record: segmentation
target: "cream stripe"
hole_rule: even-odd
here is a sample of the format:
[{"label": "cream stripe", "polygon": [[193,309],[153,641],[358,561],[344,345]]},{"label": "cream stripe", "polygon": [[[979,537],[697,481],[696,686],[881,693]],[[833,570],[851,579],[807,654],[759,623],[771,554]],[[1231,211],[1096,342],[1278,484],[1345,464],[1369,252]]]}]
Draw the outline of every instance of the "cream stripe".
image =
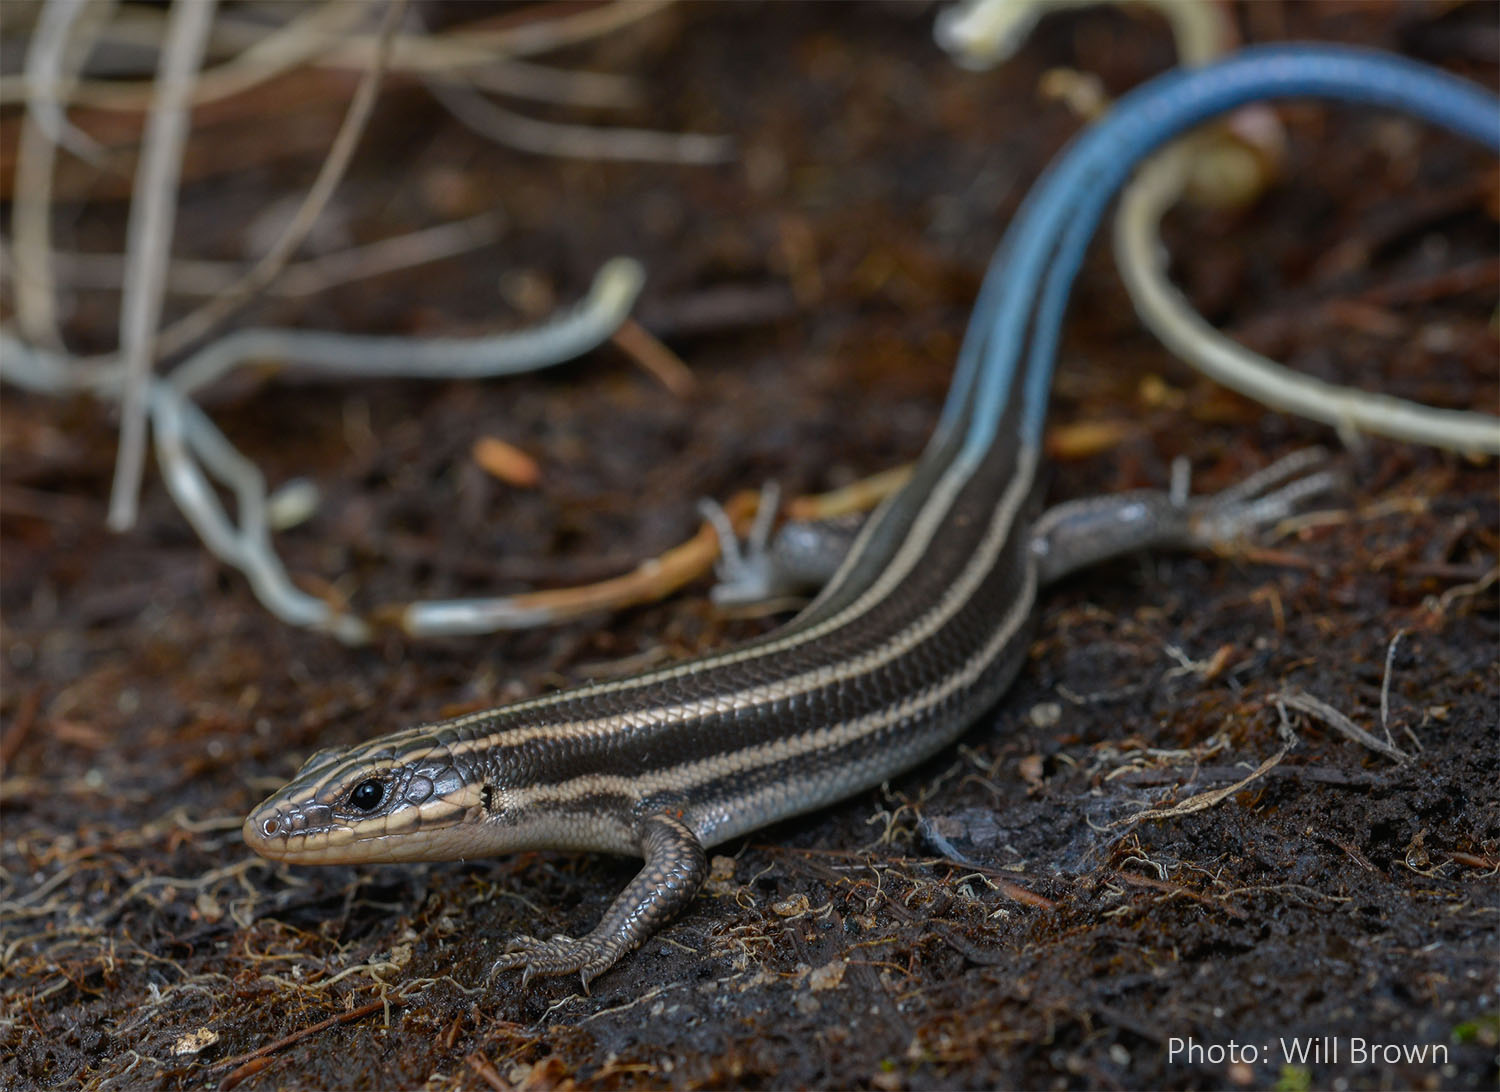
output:
[{"label": "cream stripe", "polygon": [[521,745],[537,739],[573,739],[614,734],[647,727],[684,722],[754,705],[785,700],[882,668],[939,630],[970,598],[989,571],[1015,525],[1017,514],[1029,493],[1036,457],[1035,448],[1021,449],[1015,473],[995,509],[985,535],[959,575],[930,610],[865,655],[743,691],[670,706],[646,707],[616,716],[559,724],[541,725],[510,729],[476,739],[448,744],[445,750],[456,756]]},{"label": "cream stripe", "polygon": [[[905,719],[918,716],[974,683],[1005,647],[1029,614],[1036,592],[1035,565],[1026,564],[1024,592],[1016,597],[998,630],[963,667],[920,693],[910,695],[899,703],[859,719],[641,776],[589,775],[558,784],[511,789],[507,794],[507,805],[524,810],[539,809],[593,795],[617,795],[637,799],[663,792],[689,793],[715,780],[844,747]],[[933,736],[935,747],[945,741],[941,737]],[[761,815],[755,826],[770,821]]]},{"label": "cream stripe", "polygon": [[[874,583],[849,607],[814,626],[765,645],[723,652],[630,678],[584,686],[420,727],[424,729],[462,727],[488,719],[502,710],[507,714],[537,711],[565,702],[639,688],[710,669],[787,651],[820,638],[856,620],[883,600],[910,572],[924,554],[944,521],[951,504],[968,480],[978,460],[956,456],[922,506],[899,550]],[[853,554],[844,564],[852,564]]]}]

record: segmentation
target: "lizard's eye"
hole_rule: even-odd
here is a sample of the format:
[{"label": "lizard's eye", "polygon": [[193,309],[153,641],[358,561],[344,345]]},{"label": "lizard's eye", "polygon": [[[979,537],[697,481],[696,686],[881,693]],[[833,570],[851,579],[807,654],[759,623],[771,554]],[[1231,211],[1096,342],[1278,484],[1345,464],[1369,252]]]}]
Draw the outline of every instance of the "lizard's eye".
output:
[{"label": "lizard's eye", "polygon": [[349,806],[357,811],[372,812],[381,805],[385,795],[385,786],[381,781],[374,779],[368,779],[357,784],[350,794],[348,800]]}]

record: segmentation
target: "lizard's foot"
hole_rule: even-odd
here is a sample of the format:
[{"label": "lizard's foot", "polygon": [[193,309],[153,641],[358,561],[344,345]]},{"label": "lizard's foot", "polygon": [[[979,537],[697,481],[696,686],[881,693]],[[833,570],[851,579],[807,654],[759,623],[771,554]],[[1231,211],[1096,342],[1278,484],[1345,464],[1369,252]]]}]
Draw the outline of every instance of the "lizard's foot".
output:
[{"label": "lizard's foot", "polygon": [[506,946],[507,951],[491,966],[490,977],[504,970],[522,969],[522,989],[528,985],[533,976],[551,977],[578,972],[585,993],[589,993],[589,983],[618,959],[627,948],[622,944],[612,944],[610,940],[591,936],[580,939],[558,933],[548,940],[522,935],[511,940]]},{"label": "lizard's foot", "polygon": [[789,520],[772,535],[772,529],[778,508],[779,490],[773,482],[763,488],[753,527],[742,545],[722,507],[710,500],[700,501],[699,511],[714,528],[721,543],[721,556],[715,570],[719,581],[710,593],[716,605],[734,607],[768,603],[786,607],[788,599],[806,600],[831,580],[850,551],[867,516],[861,512],[807,520]]},{"label": "lizard's foot", "polygon": [[720,544],[720,556],[715,566],[718,582],[711,591],[713,601],[722,606],[736,606],[767,601],[783,593],[771,547],[771,537],[780,503],[780,486],[773,480],[762,487],[753,525],[743,544],[736,534],[724,508],[715,501],[705,498],[698,503],[699,512],[714,529]]},{"label": "lizard's foot", "polygon": [[1209,546],[1225,543],[1288,517],[1308,498],[1327,492],[1337,484],[1340,476],[1330,468],[1309,473],[1313,467],[1327,461],[1328,455],[1324,448],[1312,447],[1287,455],[1233,486],[1213,495],[1189,500],[1185,460],[1173,465],[1172,502],[1186,513],[1190,540],[1195,544]]}]

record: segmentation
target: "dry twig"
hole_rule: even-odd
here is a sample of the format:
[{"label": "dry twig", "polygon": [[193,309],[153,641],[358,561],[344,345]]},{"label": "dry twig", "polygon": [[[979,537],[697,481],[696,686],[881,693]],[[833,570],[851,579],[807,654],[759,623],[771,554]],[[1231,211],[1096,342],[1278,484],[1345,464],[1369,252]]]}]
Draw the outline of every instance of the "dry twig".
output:
[{"label": "dry twig", "polygon": [[120,352],[125,375],[121,404],[121,433],[109,508],[108,526],[122,531],[134,525],[138,490],[144,464],[148,380],[153,364],[152,345],[164,297],[163,286],[175,221],[177,186],[189,119],[188,108],[193,78],[201,64],[217,0],[179,0],[172,10],[162,50],[154,103],[148,119],[127,224],[127,265],[120,321]]},{"label": "dry twig", "polygon": [[1343,713],[1320,699],[1300,691],[1288,690],[1275,695],[1271,700],[1280,708],[1284,706],[1303,712],[1352,740],[1397,762],[1408,762],[1411,756],[1393,744],[1385,742],[1359,727]]}]

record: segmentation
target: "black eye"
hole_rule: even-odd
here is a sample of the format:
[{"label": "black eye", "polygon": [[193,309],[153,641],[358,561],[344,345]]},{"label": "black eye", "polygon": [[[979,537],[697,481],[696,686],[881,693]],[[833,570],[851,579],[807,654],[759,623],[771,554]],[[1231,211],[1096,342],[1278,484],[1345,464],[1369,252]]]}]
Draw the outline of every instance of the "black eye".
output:
[{"label": "black eye", "polygon": [[385,794],[384,785],[379,780],[370,779],[360,782],[349,795],[349,805],[358,810],[368,812],[375,810],[381,803]]}]

